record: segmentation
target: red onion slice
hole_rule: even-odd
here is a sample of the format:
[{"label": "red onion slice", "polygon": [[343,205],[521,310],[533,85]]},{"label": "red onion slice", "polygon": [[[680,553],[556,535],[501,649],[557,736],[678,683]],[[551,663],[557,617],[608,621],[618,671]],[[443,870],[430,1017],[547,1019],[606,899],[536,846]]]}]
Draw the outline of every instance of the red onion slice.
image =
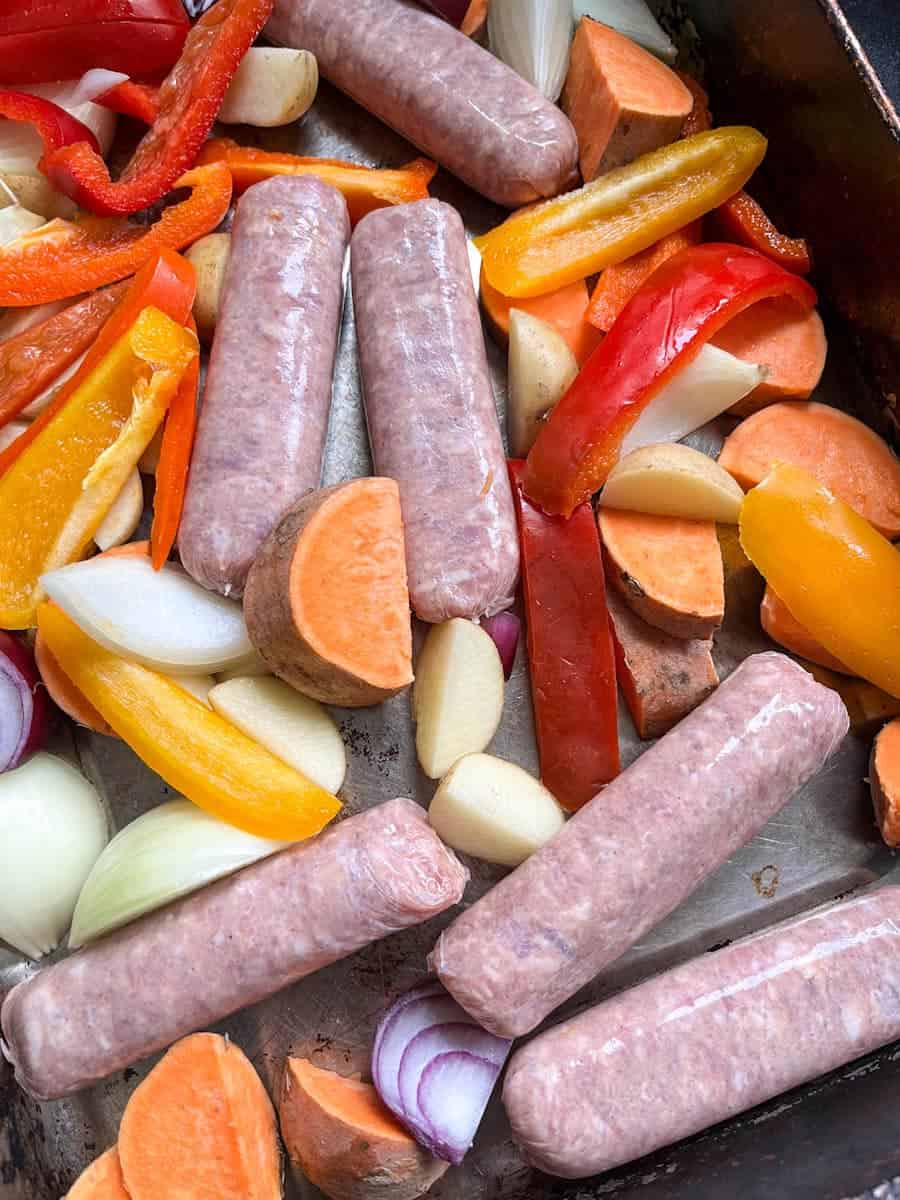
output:
[{"label": "red onion slice", "polygon": [[473,1140],[500,1072],[500,1066],[463,1050],[446,1052],[432,1059],[423,1072],[418,1091],[418,1105],[434,1136],[426,1145],[435,1156],[457,1165],[461,1163]]},{"label": "red onion slice", "polygon": [[408,1043],[423,1026],[418,1017],[420,1002],[435,996],[446,997],[446,992],[436,980],[432,980],[400,996],[385,1013],[378,1025],[372,1051],[372,1074],[375,1085],[383,1101],[402,1120],[403,1111],[398,1090],[398,1076],[401,1059]]},{"label": "red onion slice", "polygon": [[409,1041],[401,1059],[398,1077],[398,1087],[401,1105],[408,1119],[427,1133],[433,1133],[418,1105],[418,1090],[423,1072],[430,1062],[440,1054],[455,1051],[463,1051],[480,1057],[501,1068],[510,1045],[472,1023],[455,1021],[447,1024],[435,1024],[424,1028]]},{"label": "red onion slice", "polygon": [[482,626],[495,643],[502,662],[505,680],[509,679],[512,671],[518,645],[521,624],[519,619],[513,612],[505,611],[483,621]]},{"label": "red onion slice", "polygon": [[0,773],[13,769],[46,743],[49,727],[49,705],[46,690],[42,684],[31,653],[24,645],[10,634],[0,631]]},{"label": "red onion slice", "polygon": [[421,0],[419,1],[457,28],[461,26],[469,7],[470,0]]}]

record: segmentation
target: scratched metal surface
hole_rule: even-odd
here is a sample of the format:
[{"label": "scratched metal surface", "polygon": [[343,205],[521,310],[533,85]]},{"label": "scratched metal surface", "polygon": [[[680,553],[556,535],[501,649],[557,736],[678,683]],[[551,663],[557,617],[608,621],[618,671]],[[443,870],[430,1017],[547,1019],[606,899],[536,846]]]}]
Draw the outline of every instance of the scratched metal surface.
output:
[{"label": "scratched metal surface", "polygon": [[[680,909],[567,1006],[561,1016],[678,961],[880,877],[893,862],[876,835],[864,780],[868,747],[865,733],[856,729],[827,769]],[[373,1027],[387,1000],[416,979],[440,928],[453,914],[391,938],[292,987],[275,998],[220,1025],[249,1054],[269,1086],[274,1086],[287,1052],[309,1055],[321,1065],[366,1073]],[[116,1139],[117,1123],[129,1095],[153,1061],[122,1073],[72,1099],[39,1105],[26,1100],[0,1071],[0,1197],[39,1200],[60,1196],[87,1162]],[[582,1197],[632,1193],[632,1187],[678,1176],[678,1150],[658,1156],[658,1167],[613,1173],[596,1185],[551,1183],[525,1167],[510,1141],[501,1108],[495,1098],[473,1152],[432,1190],[436,1200],[553,1196]],[[426,806],[434,787],[417,768],[407,695],[377,708],[355,712],[335,711],[347,745],[350,765],[343,796],[348,814],[398,795],[411,795]],[[397,165],[412,156],[409,146],[323,84],[314,112],[291,137],[290,148],[302,153],[352,158],[371,165]],[[359,391],[352,310],[347,296],[335,377],[334,401],[324,483],[368,474],[370,462]],[[169,789],[120,742],[80,733],[75,748],[85,771],[102,787],[116,829],[164,799]],[[727,622],[716,642],[716,660],[723,676],[750,652],[771,647],[757,625],[761,581],[740,557],[733,536],[724,542],[728,574]],[[520,655],[508,687],[504,719],[491,750],[537,771],[526,666]],[[469,230],[476,233],[495,223],[501,213],[441,172],[433,191],[463,211]],[[500,877],[501,870],[473,860],[465,903],[471,903]],[[0,994],[33,968],[0,947]],[[504,356],[488,338],[488,351],[501,419],[505,400]],[[619,727],[626,764],[644,749],[623,711]],[[293,1200],[319,1195],[304,1180],[289,1176],[285,1193]],[[829,372],[818,398],[838,404],[844,393]],[[713,428],[694,441],[713,452],[722,430]],[[285,134],[268,136],[266,144],[285,148]]]}]

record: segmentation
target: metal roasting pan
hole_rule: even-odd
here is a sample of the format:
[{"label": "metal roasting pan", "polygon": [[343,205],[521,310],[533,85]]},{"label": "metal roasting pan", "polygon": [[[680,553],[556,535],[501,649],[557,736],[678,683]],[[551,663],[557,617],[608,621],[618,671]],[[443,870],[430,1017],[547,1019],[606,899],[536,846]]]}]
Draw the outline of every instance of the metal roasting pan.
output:
[{"label": "metal roasting pan", "polygon": [[[717,119],[753,123],[770,137],[769,155],[754,189],[788,231],[811,237],[830,342],[829,366],[816,398],[851,410],[897,442],[900,371],[900,126],[897,119],[900,5],[891,0],[792,0],[658,0],[659,15],[709,86]],[[900,1198],[890,1179],[900,1176],[900,1043],[679,1145],[591,1181],[559,1182],[528,1169],[513,1145],[496,1096],[471,1154],[432,1189],[434,1200],[632,1200],[714,1200]],[[870,738],[877,727],[858,688],[821,673],[845,693],[855,725],[839,755],[790,805],[663,924],[554,1016],[554,1020],[687,958],[859,887],[878,884],[896,865],[878,836],[864,779]],[[426,954],[451,915],[389,938],[223,1023],[221,1027],[248,1053],[271,1088],[288,1051],[309,1055],[320,1065],[365,1073],[374,1024],[387,1001],[421,975]],[[124,1104],[152,1060],[65,1101],[34,1104],[0,1070],[0,1200],[57,1200],[89,1161],[114,1141]],[[407,695],[372,710],[336,711],[351,759],[344,795],[347,814],[403,794],[428,804],[433,787],[417,769]],[[349,158],[371,165],[398,165],[414,155],[409,145],[324,83],[312,112],[299,128],[265,134],[264,144],[307,154]],[[162,800],[170,790],[120,742],[60,729],[57,749],[75,756],[104,793],[115,829]],[[367,474],[371,466],[359,392],[352,305],[346,298],[324,483]],[[723,542],[727,572],[727,622],[716,644],[717,665],[725,674],[749,653],[771,647],[757,623],[762,581],[741,556],[733,535]],[[493,751],[537,771],[527,673],[520,653]],[[494,225],[503,214],[441,171],[432,191],[459,209],[473,234]],[[34,969],[19,956],[0,947],[0,995]],[[472,859],[467,904],[499,879],[502,870]],[[487,339],[498,409],[504,411],[504,355]],[[643,749],[625,712],[619,728],[626,764]],[[319,1195],[305,1180],[288,1174],[286,1196],[310,1200]],[[694,440],[713,452],[724,431],[717,425]]]}]

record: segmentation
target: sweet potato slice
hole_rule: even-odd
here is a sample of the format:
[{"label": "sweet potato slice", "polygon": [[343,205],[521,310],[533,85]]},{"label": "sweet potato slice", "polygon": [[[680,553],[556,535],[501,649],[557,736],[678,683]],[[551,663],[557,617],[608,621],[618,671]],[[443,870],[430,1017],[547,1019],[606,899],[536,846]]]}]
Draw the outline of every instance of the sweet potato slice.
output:
[{"label": "sweet potato slice", "polygon": [[760,608],[760,619],[762,627],[771,639],[793,653],[814,663],[839,673],[849,675],[854,674],[819,643],[794,617],[786,605],[771,587],[767,586]]},{"label": "sweet potato slice", "polygon": [[447,1170],[449,1164],[433,1157],[412,1138],[382,1103],[374,1087],[318,1067],[301,1058],[286,1059],[279,1106],[282,1136],[290,1159],[330,1200],[370,1200],[384,1194],[392,1200],[412,1200],[422,1194]]},{"label": "sweet potato slice", "polygon": [[412,681],[410,612],[399,492],[395,481],[383,478],[364,478],[306,494],[284,517],[264,542],[249,573],[244,596],[244,613],[251,641],[273,671],[302,692],[319,701],[353,708],[375,704],[405,689]]},{"label": "sweet potato slice", "polygon": [[560,102],[575,128],[579,145],[581,170],[585,183],[644,154],[679,138],[684,121],[693,108],[693,97],[686,86],[671,69],[637,44],[615,30],[586,16],[580,20],[571,49],[570,63]]},{"label": "sweet potato slice", "polygon": [[63,1200],[131,1200],[124,1186],[117,1148],[113,1146],[98,1157],[83,1171],[66,1195]]},{"label": "sweet potato slice", "polygon": [[900,463],[883,439],[867,426],[841,410],[814,402],[792,403],[771,405],[743,421],[725,442],[718,461],[745,490],[757,485],[778,462],[786,462],[802,468],[852,508],[890,540],[900,537]]},{"label": "sweet potato slice", "polygon": [[583,364],[602,339],[601,331],[588,321],[589,296],[585,280],[579,280],[553,292],[529,299],[517,299],[505,296],[490,284],[482,267],[480,278],[480,300],[492,337],[504,348],[508,343],[510,326],[510,312],[512,308],[520,309],[545,322],[557,331],[569,345],[579,365]]},{"label": "sweet potato slice", "polygon": [[598,329],[607,332],[632,296],[653,272],[672,256],[681,251],[699,243],[701,234],[701,222],[691,222],[682,229],[664,237],[644,250],[618,263],[607,267],[601,274],[592,294],[587,314],[588,321]]},{"label": "sweet potato slice", "polygon": [[712,344],[747,362],[762,365],[767,372],[766,379],[728,411],[743,417],[781,400],[806,400],[819,383],[826,362],[827,342],[823,324],[817,310],[804,311],[790,299],[777,298],[761,301],[745,310],[726,325],[712,338]]},{"label": "sweet potato slice", "polygon": [[871,754],[869,779],[876,819],[883,838],[888,845],[895,848],[900,846],[900,719],[895,719],[883,728],[875,740]]},{"label": "sweet potato slice", "polygon": [[281,1167],[274,1109],[258,1075],[239,1047],[219,1035],[203,1032],[178,1041],[136,1089],[127,1103],[121,1122],[118,1147],[125,1187],[129,1200],[240,1200],[281,1200]]},{"label": "sweet potato slice", "polygon": [[651,625],[676,638],[707,639],[721,625],[724,615],[724,568],[714,523],[601,508],[598,519],[608,579],[637,615]]},{"label": "sweet potato slice", "polygon": [[719,681],[712,657],[710,640],[675,638],[641,620],[612,588],[607,588],[607,601],[616,660],[617,681],[624,696],[639,736],[644,740],[660,737],[704,700],[718,685]]}]

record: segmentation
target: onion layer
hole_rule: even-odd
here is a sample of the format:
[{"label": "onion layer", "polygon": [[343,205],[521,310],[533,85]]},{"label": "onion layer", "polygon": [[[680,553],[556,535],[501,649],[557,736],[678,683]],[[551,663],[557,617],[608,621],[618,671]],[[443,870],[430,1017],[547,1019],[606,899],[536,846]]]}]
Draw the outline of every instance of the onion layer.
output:
[{"label": "onion layer", "polygon": [[49,727],[50,707],[47,694],[31,653],[20,641],[10,634],[0,631],[0,773],[13,769],[46,743]]}]

